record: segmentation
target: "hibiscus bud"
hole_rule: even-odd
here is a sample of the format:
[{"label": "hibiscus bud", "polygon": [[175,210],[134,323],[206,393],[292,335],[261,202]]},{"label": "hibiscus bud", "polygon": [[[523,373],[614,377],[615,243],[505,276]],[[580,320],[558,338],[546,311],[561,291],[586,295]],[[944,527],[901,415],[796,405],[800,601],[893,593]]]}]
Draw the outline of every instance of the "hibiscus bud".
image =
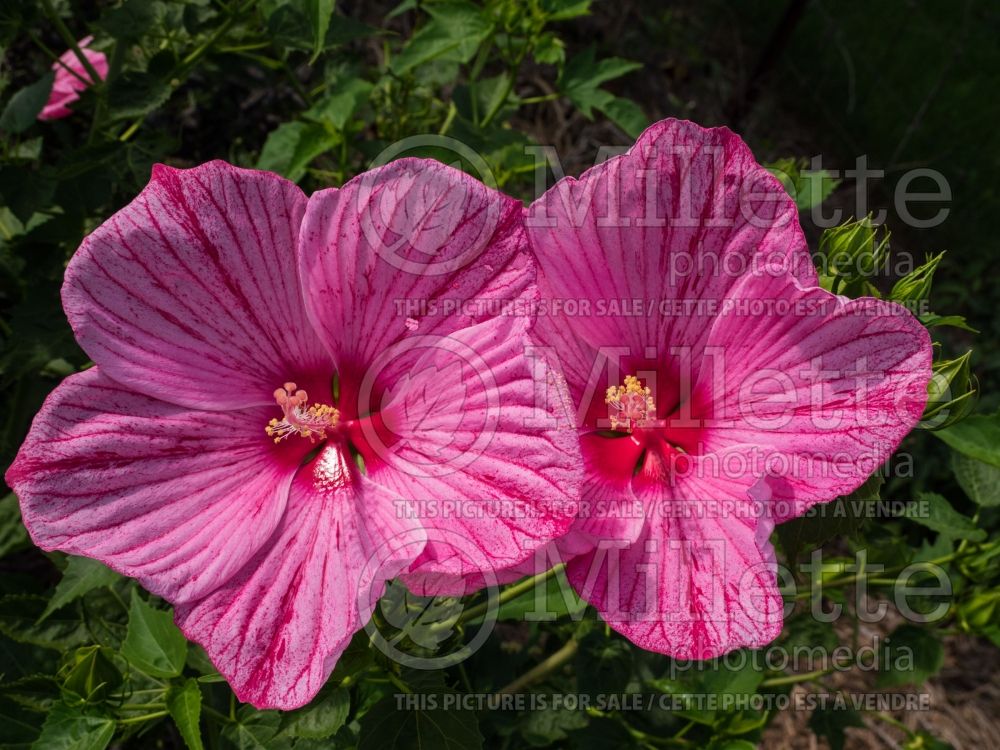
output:
[{"label": "hibiscus bud", "polygon": [[889,297],[892,301],[905,302],[916,302],[928,299],[935,271],[943,256],[943,252],[935,256],[928,257],[926,262],[896,282],[891,291]]},{"label": "hibiscus bud", "polygon": [[957,359],[935,362],[932,367],[934,373],[928,384],[928,401],[922,417],[923,426],[927,429],[940,429],[958,422],[970,413],[975,403],[978,392],[978,382],[970,370],[971,350]]},{"label": "hibiscus bud", "polygon": [[111,652],[100,646],[96,645],[78,649],[61,671],[66,675],[62,685],[63,698],[72,705],[78,705],[84,703],[94,703],[102,701],[110,691],[121,683],[122,675],[109,657]]},{"label": "hibiscus bud", "polygon": [[[854,296],[871,293],[870,286],[865,280],[873,276],[887,262],[889,250],[889,232],[885,230],[879,235],[878,227],[867,217],[825,230],[820,238],[819,251],[824,268],[824,285],[832,291]],[[858,287],[852,290],[845,287],[849,286]]]}]

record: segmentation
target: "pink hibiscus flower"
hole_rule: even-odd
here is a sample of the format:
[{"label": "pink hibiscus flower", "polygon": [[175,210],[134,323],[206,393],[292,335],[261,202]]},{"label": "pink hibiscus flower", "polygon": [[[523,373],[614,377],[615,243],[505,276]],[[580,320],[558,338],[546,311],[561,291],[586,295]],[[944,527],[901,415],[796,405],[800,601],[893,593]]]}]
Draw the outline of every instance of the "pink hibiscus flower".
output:
[{"label": "pink hibiscus flower", "polygon": [[[69,105],[78,100],[81,92],[93,85],[90,74],[73,50],[67,50],[52,67],[55,72],[53,87],[48,100],[38,116],[38,120],[53,120],[68,117],[73,113]],[[88,36],[77,43],[81,51],[102,80],[108,75],[108,62],[104,53],[89,49],[88,45],[93,41],[93,36]]]},{"label": "pink hibiscus flower", "polygon": [[[793,203],[740,139],[725,128],[707,129],[672,119],[650,127],[628,153],[558,183],[528,209],[527,236],[539,264],[539,290],[549,309],[537,322],[532,336],[565,375],[578,413],[586,473],[577,525],[559,544],[571,583],[611,626],[642,647],[679,658],[709,658],[738,647],[766,645],[780,633],[783,610],[769,538],[773,525],[858,488],[890,455],[922,416],[932,351],[927,332],[904,308],[876,299],[847,300],[820,289]],[[524,564],[501,576],[510,579],[529,571]]]},{"label": "pink hibiscus flower", "polygon": [[[241,699],[260,707],[294,708],[303,705],[320,689],[352,635],[364,624],[387,579],[406,569],[462,575],[516,563],[566,530],[574,518],[581,463],[573,425],[540,429],[528,420],[547,385],[535,381],[521,353],[527,339],[527,319],[496,315],[492,307],[448,311],[449,299],[531,299],[534,269],[525,250],[520,204],[437,162],[406,159],[309,198],[293,184],[275,175],[213,163],[182,171],[158,165],[146,190],[87,238],[68,266],[62,300],[77,339],[97,366],[67,379],[47,399],[6,478],[19,496],[26,525],[38,546],[97,558],[175,604],[177,622],[188,637],[201,644]],[[459,504],[462,514],[421,513],[426,500]]]}]

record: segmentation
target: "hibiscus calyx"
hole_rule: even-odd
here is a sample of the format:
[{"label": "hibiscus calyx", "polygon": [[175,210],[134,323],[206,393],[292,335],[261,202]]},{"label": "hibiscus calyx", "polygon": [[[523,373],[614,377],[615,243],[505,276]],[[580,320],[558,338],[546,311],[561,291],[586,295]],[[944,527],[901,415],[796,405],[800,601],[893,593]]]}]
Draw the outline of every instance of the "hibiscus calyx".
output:
[{"label": "hibiscus calyx", "polygon": [[636,376],[630,375],[625,377],[623,385],[609,387],[606,392],[605,402],[608,406],[608,414],[612,429],[631,433],[633,429],[649,426],[655,418],[655,404],[649,387],[644,387]]},{"label": "hibiscus calyx", "polygon": [[282,387],[274,390],[274,398],[283,411],[283,419],[272,418],[265,428],[265,433],[277,443],[293,434],[297,434],[314,442],[326,439],[326,431],[336,428],[340,420],[340,412],[335,408],[326,404],[316,404],[308,405],[308,396],[306,391],[298,388],[294,382],[286,382]]}]

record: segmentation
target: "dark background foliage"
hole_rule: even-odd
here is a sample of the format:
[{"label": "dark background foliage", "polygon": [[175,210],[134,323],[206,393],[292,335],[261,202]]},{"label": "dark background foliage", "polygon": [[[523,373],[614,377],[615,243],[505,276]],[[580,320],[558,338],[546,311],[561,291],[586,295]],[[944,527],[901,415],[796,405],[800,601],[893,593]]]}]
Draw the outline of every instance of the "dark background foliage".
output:
[{"label": "dark background foliage", "polygon": [[[992,272],[1000,254],[992,223],[1000,212],[996,91],[1000,82],[1000,8],[989,0],[850,2],[823,0],[670,1],[496,0],[469,2],[337,3],[315,0],[130,0],[110,2],[7,0],[0,8],[0,139],[0,309],[3,466],[8,465],[45,395],[65,376],[88,365],[67,327],[58,296],[64,265],[84,235],[142,190],[154,162],[188,167],[214,158],[278,171],[310,191],[339,183],[364,170],[384,148],[408,136],[436,133],[458,139],[483,158],[498,186],[528,201],[537,194],[539,170],[526,146],[552,145],[568,175],[592,166],[602,146],[627,146],[648,123],[671,115],[734,128],[762,161],[796,173],[795,161],[821,155],[824,170],[850,170],[862,154],[885,175],[866,184],[843,178],[830,195],[804,197],[802,220],[814,250],[841,242],[811,221],[813,203],[851,218],[861,189],[871,210],[886,208],[893,255],[919,265],[927,254],[948,251],[933,279],[933,312],[966,317],[969,327],[934,327],[938,363],[952,361],[970,349],[980,387],[976,416],[939,433],[914,432],[880,488],[884,499],[928,499],[931,518],[812,518],[782,529],[782,558],[790,564],[820,544],[829,559],[843,561],[860,549],[892,572],[915,560],[938,560],[955,584],[945,620],[923,628],[891,618],[877,627],[920,655],[916,664],[895,671],[887,653],[878,675],[812,674],[715,664],[679,676],[668,658],[640,651],[608,631],[591,610],[551,588],[555,622],[525,622],[530,601],[507,590],[496,632],[465,665],[419,673],[386,660],[360,636],[314,704],[286,715],[239,706],[202,652],[172,628],[165,604],[93,562],[37,551],[26,537],[13,495],[0,502],[0,748],[216,747],[220,748],[617,746],[745,748],[762,739],[794,745],[817,733],[833,748],[882,741],[917,747],[989,743],[990,704],[950,724],[942,710],[928,715],[822,709],[790,716],[752,710],[570,710],[506,711],[398,710],[394,694],[490,693],[502,689],[555,693],[786,695],[804,688],[843,691],[930,684],[945,706],[996,698],[1000,616],[996,546],[1000,451],[993,412],[1000,404],[1000,315]],[[111,62],[108,82],[85,93],[68,119],[38,124],[39,86],[55,55],[89,33]],[[951,199],[914,210],[925,217],[946,206],[951,213],[941,225],[925,230],[903,222],[892,201],[900,179],[913,168],[937,169],[950,185]],[[818,623],[804,610],[789,620],[779,645],[854,643],[871,636],[850,608],[836,623]],[[823,596],[826,605],[849,600],[857,580],[841,571]],[[889,295],[896,277],[891,272],[870,281]],[[452,161],[455,154],[426,146],[416,153]],[[881,484],[873,480],[857,498],[873,503]],[[870,597],[886,597],[892,589],[872,578]],[[960,373],[951,384],[960,393],[969,380]]]}]

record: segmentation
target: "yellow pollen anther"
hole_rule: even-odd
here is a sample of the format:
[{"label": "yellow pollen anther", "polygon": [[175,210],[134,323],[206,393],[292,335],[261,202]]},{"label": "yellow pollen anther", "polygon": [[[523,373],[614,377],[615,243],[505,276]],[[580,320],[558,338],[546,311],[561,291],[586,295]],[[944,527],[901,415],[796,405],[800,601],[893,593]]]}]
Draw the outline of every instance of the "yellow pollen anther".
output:
[{"label": "yellow pollen anther", "polygon": [[633,428],[647,426],[655,417],[655,407],[650,388],[642,386],[637,377],[630,375],[625,377],[624,384],[616,387],[609,387],[606,392],[605,402],[608,406],[609,418],[612,429],[624,431],[631,433]]},{"label": "yellow pollen anther", "polygon": [[265,433],[277,443],[293,434],[309,438],[312,443],[326,438],[326,430],[335,428],[339,421],[339,411],[333,407],[325,404],[308,405],[308,396],[305,390],[298,389],[294,382],[286,382],[283,387],[274,390],[274,398],[283,411],[283,419],[272,418],[265,428]]}]

